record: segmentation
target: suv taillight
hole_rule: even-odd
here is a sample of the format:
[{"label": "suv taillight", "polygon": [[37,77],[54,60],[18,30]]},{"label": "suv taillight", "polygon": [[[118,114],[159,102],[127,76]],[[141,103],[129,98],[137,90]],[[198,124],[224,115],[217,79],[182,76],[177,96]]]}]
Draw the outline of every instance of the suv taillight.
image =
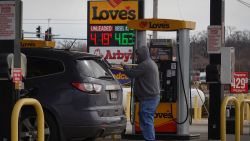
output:
[{"label": "suv taillight", "polygon": [[90,83],[72,83],[72,85],[76,88],[81,91],[90,93],[91,94],[96,94],[100,92],[101,92],[102,88],[102,85],[98,84]]}]

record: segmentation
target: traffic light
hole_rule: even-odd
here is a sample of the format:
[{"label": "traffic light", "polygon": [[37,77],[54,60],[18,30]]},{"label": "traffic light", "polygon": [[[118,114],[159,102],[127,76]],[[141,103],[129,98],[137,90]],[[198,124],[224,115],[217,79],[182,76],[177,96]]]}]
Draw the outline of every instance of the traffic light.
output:
[{"label": "traffic light", "polygon": [[48,29],[48,41],[51,41],[52,39],[52,28],[50,26]]},{"label": "traffic light", "polygon": [[45,32],[45,41],[52,41],[52,30],[50,26]]},{"label": "traffic light", "polygon": [[41,27],[39,25],[36,29],[36,37],[40,38],[41,36]]},{"label": "traffic light", "polygon": [[48,34],[48,30],[46,30],[45,33],[45,41],[48,41],[48,37],[49,39]]}]

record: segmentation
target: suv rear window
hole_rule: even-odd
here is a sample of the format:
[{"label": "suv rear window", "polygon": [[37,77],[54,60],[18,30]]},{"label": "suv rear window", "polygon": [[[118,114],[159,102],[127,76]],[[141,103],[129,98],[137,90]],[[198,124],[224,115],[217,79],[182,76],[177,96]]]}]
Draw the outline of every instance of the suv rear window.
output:
[{"label": "suv rear window", "polygon": [[95,78],[113,78],[108,68],[99,60],[76,60],[76,65],[81,74],[82,75]]},{"label": "suv rear window", "polygon": [[27,57],[27,78],[34,77],[49,75],[62,72],[64,71],[64,67],[63,63],[57,60],[55,60],[47,58],[29,57]]}]

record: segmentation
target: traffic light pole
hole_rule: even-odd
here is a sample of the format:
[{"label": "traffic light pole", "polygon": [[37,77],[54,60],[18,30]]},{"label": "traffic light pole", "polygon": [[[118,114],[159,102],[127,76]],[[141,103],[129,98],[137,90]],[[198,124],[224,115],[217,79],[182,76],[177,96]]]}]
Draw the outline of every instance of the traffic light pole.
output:
[{"label": "traffic light pole", "polygon": [[[15,8],[15,14],[16,12],[15,21],[16,23],[15,24],[16,26],[15,27],[16,37],[14,43],[14,68],[21,68],[21,44],[20,46],[21,36],[22,22],[21,18],[22,20],[22,4],[21,0],[15,0],[16,5]],[[15,87],[15,94],[14,101],[18,101],[16,100],[20,99],[20,89],[16,89]],[[23,69],[22,71],[24,71]]]},{"label": "traffic light pole", "polygon": [[[209,109],[208,128],[208,140],[220,140],[220,109],[221,103],[224,97],[224,89],[223,84],[222,86],[219,80],[217,82],[209,84]],[[210,0],[210,25],[218,25],[222,27],[222,42],[221,44],[223,48],[225,46],[224,35],[224,5],[225,1],[223,0]],[[210,54],[209,57],[210,65],[220,66],[221,64],[221,54]],[[220,74],[216,74],[214,75],[218,75]]]}]

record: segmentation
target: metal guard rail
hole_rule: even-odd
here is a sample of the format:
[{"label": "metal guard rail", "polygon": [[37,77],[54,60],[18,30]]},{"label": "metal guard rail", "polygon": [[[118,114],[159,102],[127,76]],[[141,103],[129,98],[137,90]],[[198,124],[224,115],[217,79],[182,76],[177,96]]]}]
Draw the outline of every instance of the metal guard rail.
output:
[{"label": "metal guard rail", "polygon": [[19,115],[21,108],[25,105],[30,105],[34,107],[36,111],[37,115],[38,129],[38,141],[44,141],[44,115],[41,104],[35,99],[29,98],[25,98],[18,100],[15,105],[12,112],[11,121],[11,141],[18,141],[18,121]]},{"label": "metal guard rail", "polygon": [[223,101],[220,108],[221,108],[220,111],[221,111],[220,116],[220,125],[221,129],[220,131],[221,141],[226,141],[226,107],[229,101],[233,101],[235,105],[235,139],[236,141],[240,141],[240,104],[237,98],[230,96],[226,96]]}]

